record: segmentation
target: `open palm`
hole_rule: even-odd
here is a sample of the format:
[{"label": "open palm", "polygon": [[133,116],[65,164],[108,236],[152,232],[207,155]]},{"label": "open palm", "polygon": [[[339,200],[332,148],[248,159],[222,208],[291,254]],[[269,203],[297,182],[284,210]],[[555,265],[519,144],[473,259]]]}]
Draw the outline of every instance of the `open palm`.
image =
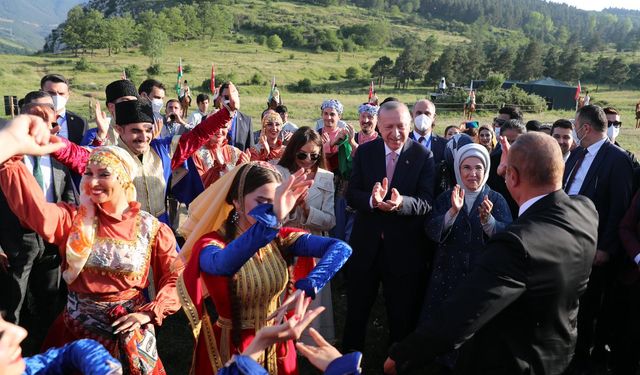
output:
[{"label": "open palm", "polygon": [[279,222],[282,222],[284,219],[295,206],[300,196],[304,194],[312,184],[314,180],[307,180],[304,169],[300,169],[289,177],[289,179],[282,183],[276,190],[273,205],[274,212]]}]

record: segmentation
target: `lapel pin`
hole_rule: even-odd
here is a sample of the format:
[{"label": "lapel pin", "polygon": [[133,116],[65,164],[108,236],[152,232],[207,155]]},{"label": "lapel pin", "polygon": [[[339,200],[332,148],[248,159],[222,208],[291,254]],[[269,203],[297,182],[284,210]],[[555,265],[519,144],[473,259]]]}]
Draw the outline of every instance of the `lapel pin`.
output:
[{"label": "lapel pin", "polygon": [[409,160],[406,160],[405,163],[408,164],[409,164]]}]

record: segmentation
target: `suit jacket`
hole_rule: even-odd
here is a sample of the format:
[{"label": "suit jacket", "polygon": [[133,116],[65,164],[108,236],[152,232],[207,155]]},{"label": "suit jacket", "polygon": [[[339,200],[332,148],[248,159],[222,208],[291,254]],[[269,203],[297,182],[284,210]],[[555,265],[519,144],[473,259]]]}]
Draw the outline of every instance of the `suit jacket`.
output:
[{"label": "suit jacket", "polygon": [[[431,144],[430,146],[433,156],[436,167],[444,158],[444,152],[448,141],[443,137],[441,137],[434,133],[431,133]],[[409,133],[409,138],[417,142],[418,140],[414,138],[414,133],[413,131]]]},{"label": "suit jacket", "polygon": [[[625,151],[614,145],[607,140],[601,147],[594,159],[580,189],[579,194],[587,197],[593,201],[600,217],[598,229],[598,249],[606,252],[610,255],[617,255],[621,249],[621,245],[618,234],[618,228],[621,220],[630,204],[633,178],[633,171],[631,161]],[[579,147],[571,153],[566,163],[563,180],[565,184],[583,148]]]},{"label": "suit jacket", "polygon": [[86,120],[80,116],[72,112],[67,110],[65,114],[66,118],[67,126],[69,134],[69,140],[74,143],[79,145],[82,141],[84,133],[88,130],[88,125]]},{"label": "suit jacket", "polygon": [[579,297],[586,289],[596,248],[597,211],[589,199],[579,196],[569,197],[561,189],[538,200],[504,231],[496,234],[490,239],[473,272],[463,281],[440,309],[435,311],[433,317],[390,351],[400,374],[425,363],[433,361],[437,355],[445,353],[467,341],[460,353],[455,373],[468,374],[516,375],[521,374],[561,374],[571,361],[577,337],[577,318]]},{"label": "suit jacket", "polygon": [[254,140],[252,130],[252,121],[251,117],[237,110],[235,129],[235,133],[233,141],[233,145],[243,151],[248,149],[254,146]]},{"label": "suit jacket", "polygon": [[427,265],[426,236],[423,230],[425,215],[432,209],[434,180],[434,164],[432,152],[410,139],[406,141],[399,156],[386,199],[390,198],[391,188],[396,188],[403,197],[403,204],[398,212],[384,212],[378,209],[372,209],[370,205],[371,193],[375,182],[381,182],[386,175],[386,161],[384,143],[382,137],[359,146],[353,162],[352,174],[349,184],[347,194],[348,205],[357,210],[350,241],[354,251],[350,260],[350,270],[367,271],[372,264],[382,243],[384,262],[389,271],[397,275],[423,271]]},{"label": "suit jacket", "polygon": [[[25,251],[23,245],[28,243],[32,245],[39,242],[33,240],[38,238],[37,234],[29,228],[23,227],[18,219],[12,212],[7,203],[4,193],[0,191],[0,250],[4,251],[10,258],[19,251]],[[76,199],[74,187],[68,170],[63,165],[53,158],[51,158],[51,163],[53,170],[53,189],[56,202],[76,203]]]}]

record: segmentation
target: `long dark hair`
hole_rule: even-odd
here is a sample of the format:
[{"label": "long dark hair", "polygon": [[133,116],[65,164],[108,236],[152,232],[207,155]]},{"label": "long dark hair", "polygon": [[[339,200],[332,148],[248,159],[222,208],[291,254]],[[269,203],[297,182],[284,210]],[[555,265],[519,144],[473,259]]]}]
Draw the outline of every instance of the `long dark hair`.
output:
[{"label": "long dark hair", "polygon": [[[277,182],[281,182],[281,177],[279,173],[270,169],[252,164],[244,164],[237,173],[227,194],[226,203],[233,205],[233,201],[245,196],[251,193],[260,187],[268,183]],[[232,328],[231,331],[231,338],[235,347],[239,349],[241,342],[241,325],[240,312],[242,308],[236,288],[237,274],[228,279],[228,289],[230,300]],[[237,215],[235,207],[229,214],[224,224],[224,237],[227,243],[235,239],[237,232]],[[288,263],[292,261],[292,257],[283,255]],[[291,284],[291,267],[288,267],[289,277]],[[242,191],[240,191],[242,183]]]},{"label": "long dark hair", "polygon": [[298,168],[296,161],[296,155],[300,150],[303,147],[310,142],[314,142],[320,149],[319,154],[319,158],[315,165],[316,168],[325,168],[324,154],[322,151],[322,139],[318,132],[307,126],[303,126],[296,130],[290,139],[278,163],[280,165],[288,169],[293,174]]}]

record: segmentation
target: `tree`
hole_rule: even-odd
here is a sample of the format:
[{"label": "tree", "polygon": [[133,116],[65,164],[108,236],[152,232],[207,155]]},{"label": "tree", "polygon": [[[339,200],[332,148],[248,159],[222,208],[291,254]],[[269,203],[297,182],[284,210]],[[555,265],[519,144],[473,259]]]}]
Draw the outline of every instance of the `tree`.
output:
[{"label": "tree", "polygon": [[579,46],[574,46],[570,48],[565,48],[560,57],[560,61],[562,62],[559,66],[558,73],[558,77],[563,80],[568,81],[575,81],[579,79],[582,74],[581,61],[581,51]]},{"label": "tree", "polygon": [[269,49],[274,50],[274,51],[282,48],[283,44],[282,40],[281,39],[277,34],[274,34],[268,37],[266,42]]},{"label": "tree", "polygon": [[182,15],[184,22],[187,26],[185,34],[185,38],[190,39],[195,39],[199,37],[199,33],[202,28],[202,23],[198,15],[196,7],[192,5],[181,4],[180,6]]},{"label": "tree", "polygon": [[84,45],[84,36],[85,30],[83,29],[84,25],[84,12],[82,6],[79,5],[72,8],[67,15],[67,19],[62,26],[61,33],[61,39],[69,48],[73,50],[75,55],[77,56],[79,51]]},{"label": "tree", "polygon": [[544,68],[542,61],[542,49],[541,44],[537,41],[531,41],[526,48],[520,55],[516,61],[515,66],[518,68],[514,70],[513,75],[514,79],[527,80],[538,78],[542,75]]},{"label": "tree", "polygon": [[378,85],[380,86],[384,84],[385,76],[391,75],[393,66],[393,61],[387,56],[382,56],[377,60],[371,68],[370,71],[374,77],[378,77]]},{"label": "tree", "polygon": [[207,21],[201,23],[202,27],[202,36],[203,38],[207,36],[211,39],[217,36],[225,35],[229,33],[233,25],[234,19],[232,15],[215,3],[206,3],[200,7],[201,12],[200,17]]},{"label": "tree", "polygon": [[408,88],[409,80],[413,81],[416,79],[424,76],[432,62],[432,55],[427,53],[417,44],[411,44],[406,46],[400,55],[396,60],[394,66],[393,71],[398,80],[396,83],[396,88]]},{"label": "tree", "polygon": [[615,84],[619,87],[629,80],[630,76],[630,67],[619,57],[615,57],[611,62],[609,70],[608,83]]},{"label": "tree", "polygon": [[151,64],[158,63],[163,54],[168,42],[168,37],[164,31],[156,27],[143,30],[141,33],[140,44],[141,42],[140,49],[142,54],[150,58]]},{"label": "tree", "polygon": [[181,7],[174,7],[164,8],[160,14],[166,18],[167,22],[163,24],[165,28],[163,29],[171,41],[185,40],[187,36],[187,32],[191,25],[187,26],[187,25],[183,16]]}]

